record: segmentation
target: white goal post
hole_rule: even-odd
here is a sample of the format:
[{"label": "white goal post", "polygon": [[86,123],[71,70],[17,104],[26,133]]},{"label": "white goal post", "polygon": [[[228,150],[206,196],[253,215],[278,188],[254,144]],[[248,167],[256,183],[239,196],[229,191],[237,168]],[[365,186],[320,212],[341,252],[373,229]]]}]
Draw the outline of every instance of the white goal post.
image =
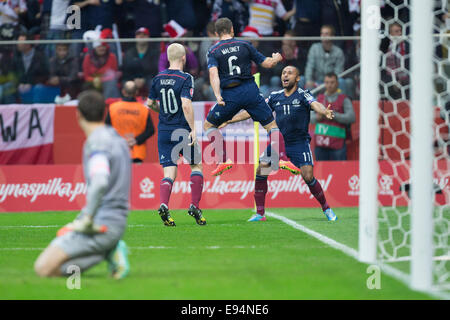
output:
[{"label": "white goal post", "polygon": [[360,173],[359,178],[360,189],[359,204],[359,257],[360,261],[368,263],[375,263],[377,259],[377,235],[378,229],[377,220],[378,204],[377,206],[378,174],[378,145],[379,129],[378,125],[379,111],[378,107],[380,96],[378,86],[380,75],[378,63],[379,59],[379,43],[380,11],[379,0],[366,0],[361,2],[361,60],[360,77],[361,81],[360,118],[360,154],[359,169]]},{"label": "white goal post", "polygon": [[[402,271],[408,274],[411,288],[424,291],[434,289],[434,282],[449,287],[449,244],[448,237],[450,228],[448,191],[444,191],[447,203],[439,206],[435,201],[435,184],[432,180],[437,173],[439,177],[449,178],[450,174],[439,168],[433,147],[440,128],[435,128],[434,118],[436,105],[444,111],[442,99],[446,93],[450,105],[449,71],[444,70],[445,57],[440,60],[435,56],[436,43],[436,6],[440,6],[441,12],[446,12],[448,6],[442,1],[407,0],[402,4],[388,0],[363,0],[361,4],[361,88],[359,185],[360,189],[359,204],[359,261],[366,263],[392,262],[409,263]],[[394,168],[390,178],[401,184],[406,182],[412,191],[407,197],[392,199],[392,203],[382,206],[379,199],[379,179],[383,172],[380,168],[380,158],[385,160]],[[389,130],[389,117],[394,114],[400,118],[399,113],[406,109],[410,113],[401,120],[404,128],[402,134],[409,139],[408,146],[403,149],[397,145],[396,132],[391,129],[392,141],[389,146],[400,154],[392,159],[380,143],[380,133],[382,129]],[[390,48],[397,46],[401,41],[411,45],[411,50],[399,58],[399,71],[410,79],[407,83],[398,80],[396,73],[392,71],[392,60],[401,55]],[[382,36],[381,22],[384,22],[384,36],[391,39],[389,56],[380,52],[380,40]],[[380,4],[392,6],[395,16],[383,20],[380,13]],[[445,151],[439,160],[445,164],[444,169],[449,167],[449,142],[444,142]],[[400,40],[389,34],[391,25],[400,26],[403,34]],[[409,178],[405,181],[396,176],[398,163],[407,171]],[[392,86],[401,87],[401,97],[390,96]],[[437,77],[447,85],[440,93],[436,93]],[[379,108],[381,99],[392,106],[389,112]],[[409,12],[409,18],[399,17],[401,10],[406,8]],[[382,71],[389,73],[392,78],[388,81],[381,76]],[[447,51],[446,42],[442,42],[442,35],[445,31],[440,30],[440,43]],[[409,58],[411,63],[408,67],[405,60]],[[444,121],[449,125],[449,114]],[[441,233],[436,235],[438,228]],[[439,265],[434,261],[440,261]]]},{"label": "white goal post", "polygon": [[411,287],[420,290],[429,290],[432,285],[432,268],[433,246],[432,236],[433,232],[433,149],[433,92],[432,81],[433,65],[432,61],[433,57],[433,1],[413,0],[411,16],[412,17],[411,70],[411,176],[411,199],[412,203],[411,220]]}]

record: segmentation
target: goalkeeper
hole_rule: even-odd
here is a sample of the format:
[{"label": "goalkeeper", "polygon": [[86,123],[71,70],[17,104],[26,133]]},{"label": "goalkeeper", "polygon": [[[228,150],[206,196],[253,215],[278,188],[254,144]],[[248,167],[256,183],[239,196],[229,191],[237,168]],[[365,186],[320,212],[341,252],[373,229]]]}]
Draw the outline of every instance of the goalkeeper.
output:
[{"label": "goalkeeper", "polygon": [[128,146],[126,142],[112,127],[104,125],[103,120],[105,109],[104,97],[96,91],[87,91],[80,94],[77,115],[77,119],[87,138],[83,148],[83,164],[84,174],[87,184],[86,204],[76,219],[58,231],[58,235],[40,255],[36,261],[34,267],[37,274],[42,277],[61,276],[66,276],[74,266],[78,266],[82,272],[106,259],[113,277],[119,279],[125,277],[129,271],[129,267],[125,242],[121,238],[125,230],[129,206],[129,196],[131,176],[131,165]]}]

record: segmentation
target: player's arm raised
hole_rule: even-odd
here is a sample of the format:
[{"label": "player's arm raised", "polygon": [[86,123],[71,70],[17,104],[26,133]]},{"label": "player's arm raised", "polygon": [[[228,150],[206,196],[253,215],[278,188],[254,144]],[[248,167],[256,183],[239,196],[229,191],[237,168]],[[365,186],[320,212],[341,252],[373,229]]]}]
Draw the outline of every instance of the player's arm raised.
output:
[{"label": "player's arm raised", "polygon": [[209,72],[210,82],[212,88],[217,101],[217,104],[222,106],[226,105],[221,95],[220,86],[220,80],[217,67],[214,66],[209,68]]},{"label": "player's arm raised", "polygon": [[322,104],[316,101],[315,101],[311,103],[311,108],[318,114],[330,120],[332,120],[334,117],[334,111],[330,109],[332,105],[328,105],[328,107],[326,107]]},{"label": "player's arm raised", "polygon": [[150,109],[154,110],[154,111],[159,113],[160,112],[160,108],[158,102],[156,100],[148,99],[147,100],[147,105]]},{"label": "player's arm raised", "polygon": [[267,68],[272,68],[282,61],[283,59],[280,53],[274,53],[273,52],[272,57],[266,57],[266,58],[261,64],[262,67]]},{"label": "player's arm raised", "polygon": [[190,99],[181,97],[182,105],[183,112],[186,120],[191,129],[191,131],[189,135],[191,139],[191,143],[188,145],[192,145],[196,143],[196,135],[194,117],[194,112],[192,104],[192,102]]}]

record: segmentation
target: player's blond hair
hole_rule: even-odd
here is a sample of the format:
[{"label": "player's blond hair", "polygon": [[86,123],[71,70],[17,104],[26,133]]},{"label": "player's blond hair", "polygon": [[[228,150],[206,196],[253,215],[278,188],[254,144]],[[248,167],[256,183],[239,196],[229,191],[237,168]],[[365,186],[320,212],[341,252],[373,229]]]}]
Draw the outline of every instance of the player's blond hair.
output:
[{"label": "player's blond hair", "polygon": [[183,45],[182,45],[178,43],[173,43],[168,47],[167,52],[167,54],[169,62],[174,62],[178,61],[182,59],[182,57],[186,55],[186,51]]}]

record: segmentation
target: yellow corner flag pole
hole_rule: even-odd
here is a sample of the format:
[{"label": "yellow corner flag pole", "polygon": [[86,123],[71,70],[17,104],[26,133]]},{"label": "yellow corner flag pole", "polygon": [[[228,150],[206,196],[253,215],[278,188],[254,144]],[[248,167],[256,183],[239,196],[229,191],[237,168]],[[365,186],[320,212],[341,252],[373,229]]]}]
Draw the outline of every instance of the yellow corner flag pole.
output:
[{"label": "yellow corner flag pole", "polygon": [[[254,121],[254,134],[253,141],[254,161],[254,178],[256,178],[256,172],[258,167],[259,161],[259,152],[260,154],[259,145],[259,122]],[[255,73],[257,74],[254,74],[255,81],[259,89],[260,85],[260,73]],[[256,202],[255,204],[255,211],[256,209]]]}]

